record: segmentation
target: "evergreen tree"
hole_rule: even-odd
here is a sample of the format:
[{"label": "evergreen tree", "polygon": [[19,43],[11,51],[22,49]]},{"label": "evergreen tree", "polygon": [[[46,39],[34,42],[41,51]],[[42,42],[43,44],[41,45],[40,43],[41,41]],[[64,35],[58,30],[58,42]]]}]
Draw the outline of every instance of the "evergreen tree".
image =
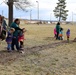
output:
[{"label": "evergreen tree", "polygon": [[59,19],[59,23],[61,20],[66,21],[68,14],[67,15],[68,10],[64,9],[66,8],[66,2],[65,1],[67,0],[57,0],[60,2],[57,3],[57,7],[55,7],[54,11],[53,9],[55,17]]}]

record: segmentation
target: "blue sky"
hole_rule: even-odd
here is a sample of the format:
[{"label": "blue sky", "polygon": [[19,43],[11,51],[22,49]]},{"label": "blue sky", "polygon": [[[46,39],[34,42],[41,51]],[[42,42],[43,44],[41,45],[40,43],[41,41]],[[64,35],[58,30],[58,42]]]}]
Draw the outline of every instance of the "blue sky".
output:
[{"label": "blue sky", "polygon": [[[30,8],[32,10],[31,15],[32,13],[32,19],[37,19],[37,5],[36,1],[40,2],[39,3],[39,12],[40,10],[39,15],[39,19],[46,20],[57,20],[54,15],[53,11],[55,7],[57,2],[59,1],[57,0],[28,0],[32,2],[33,6],[34,7],[28,8],[28,12],[24,12],[20,10],[17,10],[14,6],[14,17],[22,18],[26,19],[30,19]],[[66,9],[69,10],[68,15],[69,13],[68,18],[69,19],[66,19],[71,21],[72,19],[72,11],[73,13],[73,20],[76,21],[76,0],[66,0],[67,4],[65,5],[67,5]],[[1,15],[3,10],[3,15],[6,17],[8,17],[8,6],[3,3],[4,4],[1,4],[3,0],[0,0],[0,13]]]}]

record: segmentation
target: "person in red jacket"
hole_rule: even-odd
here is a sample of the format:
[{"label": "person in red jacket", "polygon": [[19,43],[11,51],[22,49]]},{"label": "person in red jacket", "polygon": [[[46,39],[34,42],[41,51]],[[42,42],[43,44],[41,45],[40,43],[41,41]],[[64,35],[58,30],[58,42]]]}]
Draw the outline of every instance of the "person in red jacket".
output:
[{"label": "person in red jacket", "polygon": [[20,49],[23,54],[24,46],[24,39],[25,41],[24,35],[26,31],[24,27],[22,30],[24,31],[20,31],[19,35],[18,40],[20,44]]}]

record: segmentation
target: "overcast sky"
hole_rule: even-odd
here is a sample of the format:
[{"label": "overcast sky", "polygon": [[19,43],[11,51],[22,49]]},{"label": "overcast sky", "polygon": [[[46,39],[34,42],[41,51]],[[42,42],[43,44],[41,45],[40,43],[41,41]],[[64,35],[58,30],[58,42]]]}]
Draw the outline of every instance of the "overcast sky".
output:
[{"label": "overcast sky", "polygon": [[[39,3],[39,19],[46,20],[57,20],[54,16],[54,15],[53,11],[56,6],[56,3],[59,1],[57,0],[29,0],[32,2],[33,6],[31,9],[32,10],[31,15],[32,13],[32,19],[37,19],[37,5],[36,1],[40,2]],[[72,20],[72,11],[73,13],[73,20],[76,21],[76,0],[66,0],[67,4],[65,5],[67,6],[66,9],[69,10],[68,15],[69,13],[68,18],[67,20]],[[29,8],[28,12],[24,12],[16,9],[14,7],[14,17],[20,17],[18,18],[22,17],[20,18],[30,19],[30,10]],[[3,10],[3,15],[6,17],[8,17],[8,6],[1,2],[4,0],[0,0],[0,13],[1,15]],[[1,5],[1,3],[2,3],[2,4]]]}]

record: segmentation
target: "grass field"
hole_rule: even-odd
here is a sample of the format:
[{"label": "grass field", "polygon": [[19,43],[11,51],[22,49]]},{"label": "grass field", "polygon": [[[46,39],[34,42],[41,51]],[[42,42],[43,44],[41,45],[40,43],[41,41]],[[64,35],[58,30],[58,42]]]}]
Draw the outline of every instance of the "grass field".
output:
[{"label": "grass field", "polygon": [[[76,43],[71,41],[72,40],[76,37],[76,26],[74,25],[62,25],[60,26],[64,28],[64,39],[63,41],[59,41],[55,40],[53,32],[53,30],[55,26],[56,25],[21,25],[21,28],[24,28],[25,27],[27,31],[25,34],[25,38],[26,38],[25,42],[24,46],[25,44],[25,53],[23,54],[16,52],[16,51],[11,53],[5,52],[7,51],[3,48],[6,47],[6,44],[4,40],[0,46],[0,75],[76,75]],[[69,43],[66,42],[66,31],[69,27],[71,31],[70,43],[69,41]]]}]

